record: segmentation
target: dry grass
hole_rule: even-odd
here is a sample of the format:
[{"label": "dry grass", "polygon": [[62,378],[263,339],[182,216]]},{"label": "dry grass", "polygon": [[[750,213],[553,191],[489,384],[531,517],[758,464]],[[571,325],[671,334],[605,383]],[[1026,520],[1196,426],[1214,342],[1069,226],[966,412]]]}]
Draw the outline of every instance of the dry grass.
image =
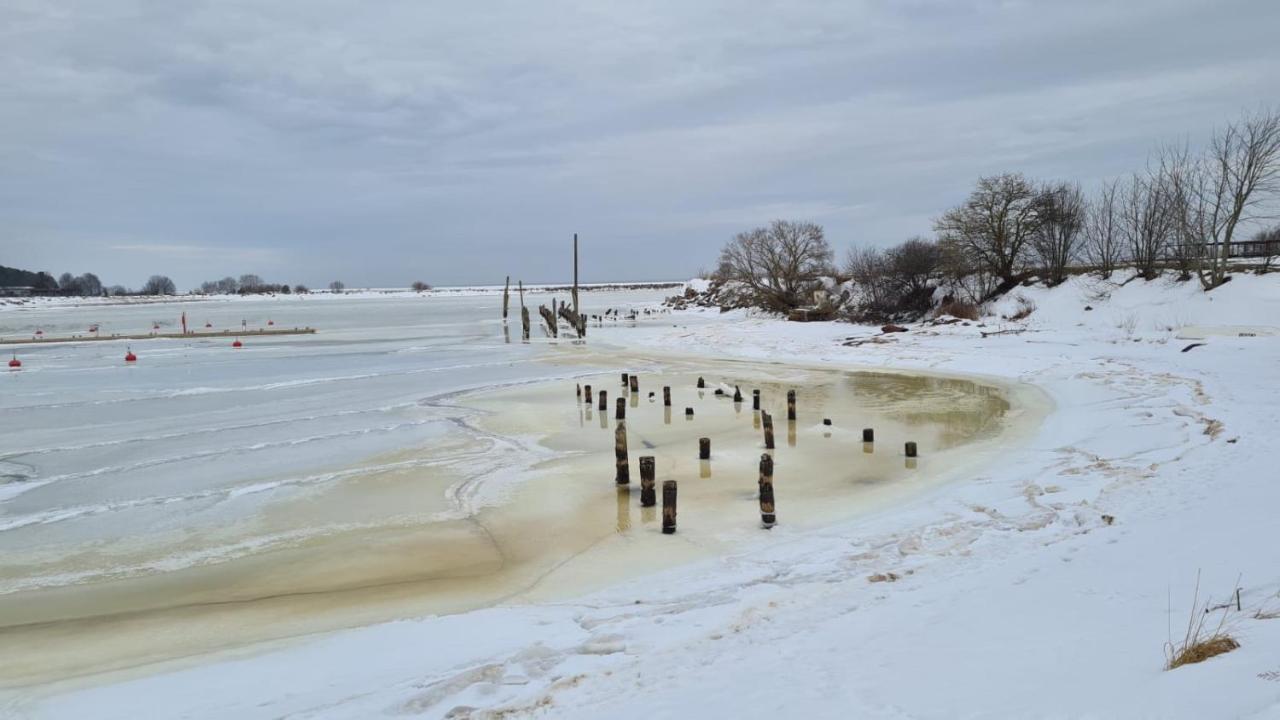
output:
[{"label": "dry grass", "polygon": [[[1239,648],[1240,644],[1227,631],[1227,620],[1229,611],[1235,607],[1235,603],[1228,603],[1211,610],[1207,600],[1203,605],[1199,601],[1199,574],[1198,572],[1195,591],[1184,638],[1175,644],[1171,635],[1165,646],[1166,661],[1165,670],[1171,670],[1189,664],[1194,664]],[[1209,624],[1209,615],[1215,610],[1220,611],[1219,620],[1214,624]]]},{"label": "dry grass", "polygon": [[961,319],[975,321],[979,319],[979,313],[978,308],[975,304],[966,302],[952,300],[942,304],[938,310],[938,315],[948,315]]},{"label": "dry grass", "polygon": [[1031,300],[1022,295],[1017,298],[1018,307],[1016,311],[1005,318],[1008,320],[1013,321],[1020,321],[1030,316],[1036,308],[1036,304]]}]

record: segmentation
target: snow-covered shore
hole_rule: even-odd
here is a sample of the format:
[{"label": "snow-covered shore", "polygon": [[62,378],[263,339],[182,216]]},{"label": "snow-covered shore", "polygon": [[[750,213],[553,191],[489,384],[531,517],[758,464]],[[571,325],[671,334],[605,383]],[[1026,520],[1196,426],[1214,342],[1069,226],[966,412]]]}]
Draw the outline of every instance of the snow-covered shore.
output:
[{"label": "snow-covered shore", "polygon": [[[1132,282],[1122,286],[1077,278],[1056,289],[1019,288],[980,323],[914,326],[905,334],[835,323],[792,324],[739,312],[690,311],[622,327],[593,328],[589,340],[656,356],[669,353],[977,374],[1036,385],[1056,404],[1027,445],[1013,449],[973,476],[869,517],[805,533],[778,525],[768,547],[679,567],[566,603],[501,606],[475,612],[387,624],[310,638],[249,655],[223,655],[199,664],[45,696],[8,700],[3,714],[19,717],[322,717],[539,715],[549,717],[781,716],[918,718],[971,717],[1280,717],[1280,621],[1254,618],[1280,609],[1280,542],[1275,541],[1280,493],[1272,458],[1280,409],[1280,278],[1243,276],[1207,295],[1192,283]],[[1185,626],[1199,573],[1201,598],[1225,601],[1239,584],[1243,611],[1228,610],[1228,627],[1242,647],[1206,662],[1164,672],[1163,644]],[[1036,307],[1023,321],[1002,320],[1024,306]]]}]

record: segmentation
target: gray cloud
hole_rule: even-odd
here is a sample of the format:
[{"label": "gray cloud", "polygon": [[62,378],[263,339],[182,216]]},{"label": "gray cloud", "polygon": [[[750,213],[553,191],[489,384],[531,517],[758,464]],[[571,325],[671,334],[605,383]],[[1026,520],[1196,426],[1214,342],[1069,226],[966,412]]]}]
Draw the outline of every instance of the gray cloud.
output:
[{"label": "gray cloud", "polygon": [[838,249],[856,243],[884,244],[929,231],[931,217],[961,198],[979,174],[1010,170],[1091,182],[1138,167],[1154,142],[1200,137],[1241,110],[1280,97],[1279,5],[1270,0],[1086,2],[888,1],[780,3],[487,3],[469,7],[411,2],[367,3],[328,1],[164,3],[145,0],[8,0],[0,18],[0,263],[50,270],[95,271],[109,281],[138,285],[153,272],[170,272],[184,288],[216,276],[253,272],[284,281],[320,284],[340,275],[350,285],[492,282],[511,271],[530,281],[564,280],[568,237],[581,232],[589,279],[679,278],[713,262],[720,243],[734,232],[780,215],[821,221]]}]

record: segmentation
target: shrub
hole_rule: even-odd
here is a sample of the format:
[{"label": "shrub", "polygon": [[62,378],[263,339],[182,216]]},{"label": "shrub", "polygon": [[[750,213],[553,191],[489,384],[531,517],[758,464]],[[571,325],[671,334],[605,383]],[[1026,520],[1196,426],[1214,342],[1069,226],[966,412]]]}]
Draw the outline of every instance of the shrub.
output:
[{"label": "shrub", "polygon": [[959,301],[953,299],[945,301],[941,304],[938,310],[938,315],[947,315],[961,319],[974,321],[978,320],[980,316],[977,306],[971,302]]}]

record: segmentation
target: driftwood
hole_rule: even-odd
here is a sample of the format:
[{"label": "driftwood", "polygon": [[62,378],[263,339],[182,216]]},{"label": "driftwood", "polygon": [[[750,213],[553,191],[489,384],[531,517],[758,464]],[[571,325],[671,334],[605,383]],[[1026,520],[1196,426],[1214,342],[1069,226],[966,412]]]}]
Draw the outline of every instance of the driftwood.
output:
[{"label": "driftwood", "polygon": [[1196,343],[1192,343],[1183,348],[1181,352],[1185,353],[1197,347],[1205,346],[1207,344],[1198,342]]},{"label": "driftwood", "polygon": [[981,337],[985,338],[990,336],[1015,334],[1021,334],[1027,331],[1025,328],[1016,328],[1010,329],[989,332],[985,331],[981,331]]},{"label": "driftwood", "polygon": [[539,305],[539,312],[545,322],[547,330],[552,337],[558,337],[558,325],[555,317],[551,310],[544,305]]}]

